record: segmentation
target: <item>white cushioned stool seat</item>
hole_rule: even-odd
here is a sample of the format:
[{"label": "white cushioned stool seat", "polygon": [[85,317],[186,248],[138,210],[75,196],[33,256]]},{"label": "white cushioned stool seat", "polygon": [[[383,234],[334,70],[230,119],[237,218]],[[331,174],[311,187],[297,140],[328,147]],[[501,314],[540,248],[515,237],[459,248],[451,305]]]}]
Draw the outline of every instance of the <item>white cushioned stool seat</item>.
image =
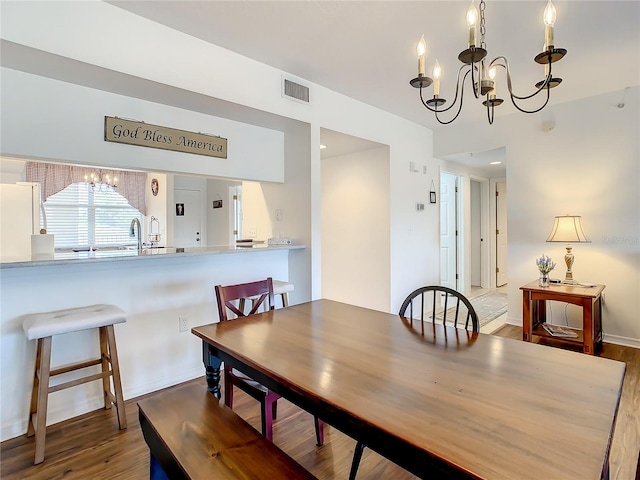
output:
[{"label": "white cushioned stool seat", "polygon": [[[276,280],[272,280],[273,286],[274,295],[280,295],[282,302],[283,307],[287,307],[289,304],[288,297],[288,293],[294,291],[294,285],[288,282]],[[252,300],[252,303],[256,301],[260,296],[253,296],[248,298]],[[244,312],[244,301],[241,301],[240,307]]]},{"label": "white cushioned stool seat", "polygon": [[[54,311],[37,313],[22,316],[23,328],[28,340],[37,340],[35,366],[28,422],[27,437],[35,435],[35,465],[44,461],[48,394],[92,381],[102,380],[104,408],[109,409],[113,403],[117,410],[119,428],[124,430],[127,426],[116,345],[114,325],[126,322],[126,315],[124,311],[113,305],[101,304]],[[50,368],[51,364],[52,336],[90,329],[98,328],[100,358],[82,361],[54,369]],[[100,366],[100,372],[91,374],[51,386],[49,382],[51,377],[94,366]],[[111,385],[113,379],[113,393]]]},{"label": "white cushioned stool seat", "polygon": [[126,315],[123,310],[113,305],[98,304],[96,305],[39,313],[31,314],[24,317],[23,328],[28,339],[33,340],[45,337],[89,329],[126,322]]},{"label": "white cushioned stool seat", "polygon": [[274,295],[282,295],[282,294],[294,291],[294,285],[291,283],[277,280],[273,280],[273,285]]}]

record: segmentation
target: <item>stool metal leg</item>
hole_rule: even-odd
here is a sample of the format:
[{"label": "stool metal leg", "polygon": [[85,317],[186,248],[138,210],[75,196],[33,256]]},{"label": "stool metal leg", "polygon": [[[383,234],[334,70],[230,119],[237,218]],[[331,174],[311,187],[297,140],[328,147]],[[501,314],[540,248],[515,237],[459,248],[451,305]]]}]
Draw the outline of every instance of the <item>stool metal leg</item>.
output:
[{"label": "stool metal leg", "polygon": [[115,336],[114,326],[109,324],[106,328],[109,349],[109,353],[112,371],[115,394],[117,413],[118,415],[119,429],[127,429],[127,423],[121,381]]}]

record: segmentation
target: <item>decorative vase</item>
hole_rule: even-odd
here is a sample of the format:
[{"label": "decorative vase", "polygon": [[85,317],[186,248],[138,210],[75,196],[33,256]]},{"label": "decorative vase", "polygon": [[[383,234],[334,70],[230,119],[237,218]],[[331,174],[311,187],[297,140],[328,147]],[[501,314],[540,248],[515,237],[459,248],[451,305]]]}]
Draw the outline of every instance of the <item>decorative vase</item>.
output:
[{"label": "decorative vase", "polygon": [[549,287],[549,274],[547,273],[540,273],[539,282],[539,286],[542,287]]}]

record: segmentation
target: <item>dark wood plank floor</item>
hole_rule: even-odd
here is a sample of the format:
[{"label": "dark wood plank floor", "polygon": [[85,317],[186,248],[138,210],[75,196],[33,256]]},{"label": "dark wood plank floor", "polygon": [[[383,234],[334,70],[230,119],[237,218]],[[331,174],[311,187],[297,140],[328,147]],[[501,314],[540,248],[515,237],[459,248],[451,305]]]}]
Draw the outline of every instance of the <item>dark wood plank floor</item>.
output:
[{"label": "dark wood plank floor", "polygon": [[[23,436],[0,443],[0,476],[3,480],[24,479],[44,480],[63,479],[148,479],[149,469],[149,453],[140,431],[136,403],[139,399],[126,401],[128,429],[122,431],[118,430],[115,411],[100,410],[48,427],[47,434],[45,463],[33,466],[34,440]],[[327,425],[326,441],[323,447],[315,447],[313,423],[311,416],[283,399],[279,401],[278,419],[273,427],[275,443],[320,479],[347,478],[355,441]],[[611,480],[634,480],[640,444],[640,349],[605,344],[600,356],[626,362],[627,370],[611,455]],[[362,479],[394,478],[399,480],[415,478],[398,467],[366,448],[357,478]],[[258,403],[237,390],[235,411],[255,427],[260,428]],[[493,334],[521,340],[522,330],[518,327],[506,325]],[[204,384],[204,378],[193,381]]]}]

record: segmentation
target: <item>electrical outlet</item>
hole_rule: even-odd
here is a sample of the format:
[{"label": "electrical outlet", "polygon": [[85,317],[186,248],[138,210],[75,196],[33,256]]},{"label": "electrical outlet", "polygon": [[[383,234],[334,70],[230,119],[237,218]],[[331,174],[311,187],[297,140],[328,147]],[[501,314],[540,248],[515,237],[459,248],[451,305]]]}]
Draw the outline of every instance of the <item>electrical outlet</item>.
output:
[{"label": "electrical outlet", "polygon": [[257,238],[257,228],[255,227],[248,227],[247,230],[247,237],[250,238]]},{"label": "electrical outlet", "polygon": [[178,317],[179,327],[179,332],[186,332],[188,329],[188,321],[187,317]]}]

